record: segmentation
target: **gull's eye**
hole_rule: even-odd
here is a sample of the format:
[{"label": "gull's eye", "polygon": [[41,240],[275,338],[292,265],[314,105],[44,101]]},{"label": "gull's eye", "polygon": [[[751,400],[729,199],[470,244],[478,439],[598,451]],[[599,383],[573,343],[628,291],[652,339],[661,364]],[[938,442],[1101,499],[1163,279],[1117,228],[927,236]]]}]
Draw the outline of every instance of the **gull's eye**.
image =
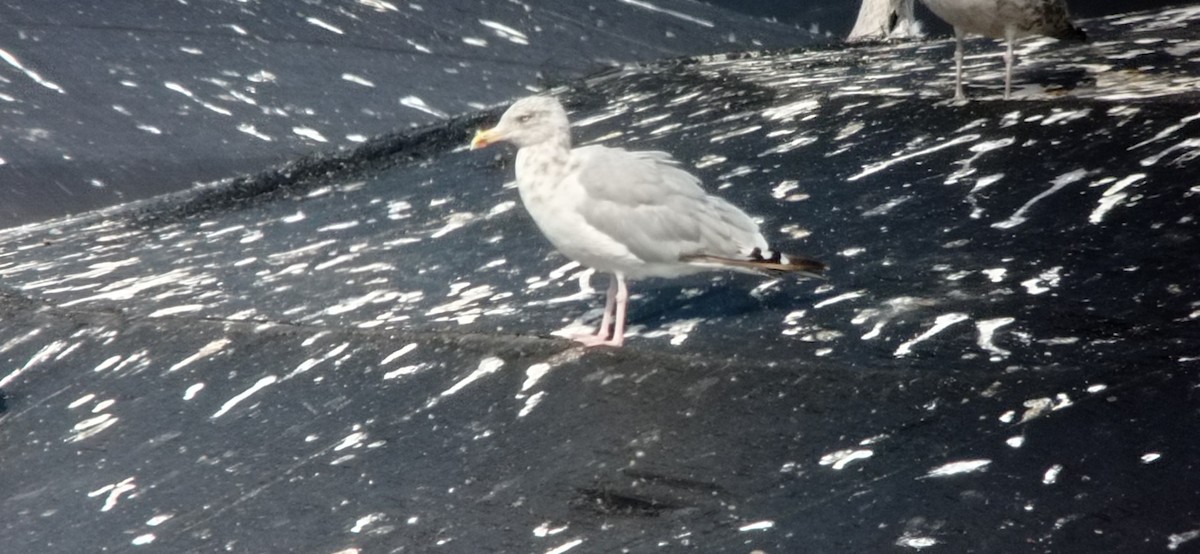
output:
[{"label": "gull's eye", "polygon": [[533,117],[529,114],[525,114],[524,115],[520,115],[517,119],[518,123],[526,123]]}]

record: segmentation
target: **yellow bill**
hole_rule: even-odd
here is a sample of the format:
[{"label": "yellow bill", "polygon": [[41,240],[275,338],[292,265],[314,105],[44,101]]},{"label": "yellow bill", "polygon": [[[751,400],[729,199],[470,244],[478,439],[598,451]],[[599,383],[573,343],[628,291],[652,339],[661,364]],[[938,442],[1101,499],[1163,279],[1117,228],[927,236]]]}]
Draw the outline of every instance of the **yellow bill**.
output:
[{"label": "yellow bill", "polygon": [[484,130],[484,129],[477,130],[471,142],[470,148],[473,150],[486,147],[503,138],[493,129]]}]

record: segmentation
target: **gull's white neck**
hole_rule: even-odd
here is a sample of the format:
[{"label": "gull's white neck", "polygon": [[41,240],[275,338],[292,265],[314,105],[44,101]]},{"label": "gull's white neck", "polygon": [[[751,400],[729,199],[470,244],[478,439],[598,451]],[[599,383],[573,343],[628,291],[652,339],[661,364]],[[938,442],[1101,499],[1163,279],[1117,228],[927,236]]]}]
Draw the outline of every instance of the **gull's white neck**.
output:
[{"label": "gull's white neck", "polygon": [[516,157],[515,170],[518,186],[522,188],[551,186],[560,182],[567,172],[570,158],[570,138],[564,134],[560,140],[550,140],[520,148]]},{"label": "gull's white neck", "polygon": [[518,192],[526,209],[544,235],[560,250],[571,250],[571,240],[575,233],[571,228],[577,223],[571,215],[579,198],[564,184],[571,170],[570,165],[571,154],[569,137],[563,132],[563,139],[546,141],[519,148],[516,158],[515,169]]}]

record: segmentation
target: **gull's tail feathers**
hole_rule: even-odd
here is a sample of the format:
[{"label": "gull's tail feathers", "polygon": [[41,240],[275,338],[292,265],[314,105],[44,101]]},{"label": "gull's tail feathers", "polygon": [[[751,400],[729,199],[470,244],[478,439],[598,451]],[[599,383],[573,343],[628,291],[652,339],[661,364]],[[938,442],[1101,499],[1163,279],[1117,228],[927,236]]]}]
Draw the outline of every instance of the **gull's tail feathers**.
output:
[{"label": "gull's tail feathers", "polygon": [[744,258],[734,258],[704,254],[700,254],[682,257],[681,261],[698,266],[727,269],[768,276],[789,273],[812,278],[825,279],[824,272],[827,267],[822,262],[797,256],[788,255],[775,251],[765,251],[766,256],[760,248],[755,248]]}]

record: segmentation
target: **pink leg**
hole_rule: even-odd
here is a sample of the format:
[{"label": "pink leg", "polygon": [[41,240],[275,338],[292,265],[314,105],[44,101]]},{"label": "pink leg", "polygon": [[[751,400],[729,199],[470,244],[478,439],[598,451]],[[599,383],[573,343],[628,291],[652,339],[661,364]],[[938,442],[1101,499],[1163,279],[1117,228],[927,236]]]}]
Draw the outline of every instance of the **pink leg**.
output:
[{"label": "pink leg", "polygon": [[[594,335],[584,335],[573,339],[589,347],[596,346],[611,346],[618,347],[623,344],[628,296],[628,291],[624,276],[620,274],[614,274],[609,289],[606,302],[605,316],[599,332]],[[613,326],[611,338],[609,338],[608,327]]]},{"label": "pink leg", "polygon": [[616,303],[616,307],[614,319],[614,329],[612,337],[607,345],[618,347],[623,344],[626,321],[626,316],[628,300],[628,292],[626,283],[623,275],[618,273],[614,274],[617,285]]},{"label": "pink leg", "polygon": [[963,81],[964,33],[960,28],[955,27],[956,45],[955,53],[956,73],[956,87],[955,100],[965,100],[963,88]]},{"label": "pink leg", "polygon": [[601,323],[596,333],[592,334],[584,334],[572,336],[572,339],[587,346],[593,346],[603,344],[608,341],[612,324],[617,291],[617,281],[614,275],[610,280],[606,295],[606,299],[604,311]]},{"label": "pink leg", "polygon": [[609,286],[606,293],[606,301],[602,321],[595,336],[601,339],[607,339],[610,335],[610,331],[612,324],[615,305],[615,298],[617,291],[616,277],[614,275],[610,280]]},{"label": "pink leg", "polygon": [[1012,70],[1014,59],[1013,48],[1013,44],[1015,40],[1015,33],[1014,28],[1010,26],[1006,30],[1006,51],[1004,56],[1005,68],[1005,86],[1004,99],[1009,100],[1011,96],[1011,90]]}]

